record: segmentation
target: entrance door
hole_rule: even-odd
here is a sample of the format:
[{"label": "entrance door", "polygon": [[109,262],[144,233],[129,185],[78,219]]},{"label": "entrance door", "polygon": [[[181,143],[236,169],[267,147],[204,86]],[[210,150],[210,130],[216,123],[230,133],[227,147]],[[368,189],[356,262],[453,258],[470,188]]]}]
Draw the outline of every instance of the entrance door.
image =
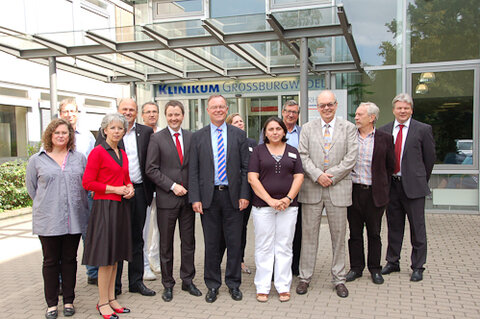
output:
[{"label": "entrance door", "polygon": [[247,114],[247,136],[257,141],[259,140],[261,131],[265,122],[269,117],[274,116],[278,116],[278,96],[270,96],[266,97],[260,97],[244,98],[246,114]]},{"label": "entrance door", "polygon": [[433,190],[432,197],[427,200],[427,207],[431,208],[452,210],[457,209],[478,210],[479,195],[478,180],[479,145],[478,138],[479,98],[478,67],[459,67],[454,68],[429,68],[413,69],[409,71],[409,87],[414,103],[414,111],[413,118],[432,126],[436,147],[436,163],[433,176],[430,181],[430,186]]}]

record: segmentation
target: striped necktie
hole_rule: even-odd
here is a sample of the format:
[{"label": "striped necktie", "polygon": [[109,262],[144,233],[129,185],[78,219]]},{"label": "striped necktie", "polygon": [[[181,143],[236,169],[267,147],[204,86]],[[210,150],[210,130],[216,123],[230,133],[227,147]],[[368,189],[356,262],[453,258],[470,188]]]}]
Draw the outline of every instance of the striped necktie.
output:
[{"label": "striped necktie", "polygon": [[325,170],[328,166],[329,162],[328,154],[331,147],[332,138],[329,130],[330,126],[331,125],[327,124],[325,125],[324,138],[323,136],[324,142],[324,148],[326,151],[324,159],[324,166]]},{"label": "striped necktie", "polygon": [[217,128],[217,157],[218,177],[220,181],[225,182],[227,177],[226,170],[226,164],[225,149],[223,137],[221,128]]}]

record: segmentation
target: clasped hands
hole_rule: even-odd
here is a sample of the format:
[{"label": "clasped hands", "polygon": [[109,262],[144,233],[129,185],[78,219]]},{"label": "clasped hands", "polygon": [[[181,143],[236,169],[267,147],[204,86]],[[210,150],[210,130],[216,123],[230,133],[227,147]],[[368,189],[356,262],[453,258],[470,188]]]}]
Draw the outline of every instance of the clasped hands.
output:
[{"label": "clasped hands", "polygon": [[290,200],[286,197],[285,197],[281,199],[273,199],[273,198],[268,201],[267,204],[274,209],[279,211],[283,211],[284,210],[290,206]]},{"label": "clasped hands", "polygon": [[333,184],[333,179],[332,181],[333,174],[323,173],[318,177],[317,182],[319,184],[323,187],[328,187]]},{"label": "clasped hands", "polygon": [[128,184],[130,185],[126,185],[115,187],[115,192],[118,196],[119,195],[124,197],[122,198],[129,199],[133,197],[135,193],[134,188],[132,184]]}]

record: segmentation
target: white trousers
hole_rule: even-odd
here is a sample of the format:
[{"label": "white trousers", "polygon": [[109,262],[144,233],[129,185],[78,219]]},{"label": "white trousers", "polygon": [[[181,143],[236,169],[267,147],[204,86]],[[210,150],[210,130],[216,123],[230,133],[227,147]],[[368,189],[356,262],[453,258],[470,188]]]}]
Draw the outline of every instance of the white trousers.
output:
[{"label": "white trousers", "polygon": [[254,281],[257,293],[263,293],[267,294],[270,292],[272,276],[274,273],[274,285],[278,293],[289,292],[292,281],[292,272],[291,267],[293,254],[292,247],[298,210],[298,207],[290,207],[283,211],[278,211],[270,207],[252,207],[252,213],[254,225],[255,239],[255,254],[256,272]]},{"label": "white trousers", "polygon": [[149,260],[156,260],[158,265],[160,263],[159,250],[159,231],[158,229],[157,218],[156,199],[154,194],[153,200],[151,206],[147,206],[146,217],[143,231],[144,249],[143,247],[144,263],[144,268],[150,267],[150,263]]}]

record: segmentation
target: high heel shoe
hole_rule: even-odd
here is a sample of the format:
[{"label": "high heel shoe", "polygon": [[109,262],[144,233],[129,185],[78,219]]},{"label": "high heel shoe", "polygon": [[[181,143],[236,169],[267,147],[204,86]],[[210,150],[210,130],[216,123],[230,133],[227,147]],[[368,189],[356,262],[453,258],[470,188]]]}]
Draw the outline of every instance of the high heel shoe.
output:
[{"label": "high heel shoe", "polygon": [[101,313],[100,308],[108,305],[110,307],[109,303],[105,303],[100,305],[98,304],[97,303],[96,308],[101,316],[105,319],[119,319],[119,316],[114,312],[111,314],[109,314],[105,315]]},{"label": "high heel shoe", "polygon": [[114,301],[116,301],[116,299],[112,299],[114,300],[109,300],[110,307],[117,313],[130,313],[131,311],[130,309],[125,307],[119,308],[116,309],[111,306],[111,303]]}]

